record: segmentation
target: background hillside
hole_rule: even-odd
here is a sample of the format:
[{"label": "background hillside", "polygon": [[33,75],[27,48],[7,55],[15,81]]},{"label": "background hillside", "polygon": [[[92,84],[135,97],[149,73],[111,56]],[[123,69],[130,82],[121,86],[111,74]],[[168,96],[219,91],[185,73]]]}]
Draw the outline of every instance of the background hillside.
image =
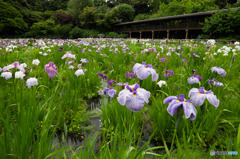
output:
[{"label": "background hillside", "polygon": [[111,32],[113,23],[153,18],[165,16],[184,14],[204,11],[215,10],[232,7],[239,7],[240,3],[235,0],[171,0],[101,0],[37,0],[39,1],[31,0],[0,0],[0,33],[1,37],[15,38],[16,37],[32,37],[37,38],[41,37],[56,38],[68,38],[91,37],[98,37],[99,33],[104,33],[106,37],[114,37],[118,36],[115,32]]}]

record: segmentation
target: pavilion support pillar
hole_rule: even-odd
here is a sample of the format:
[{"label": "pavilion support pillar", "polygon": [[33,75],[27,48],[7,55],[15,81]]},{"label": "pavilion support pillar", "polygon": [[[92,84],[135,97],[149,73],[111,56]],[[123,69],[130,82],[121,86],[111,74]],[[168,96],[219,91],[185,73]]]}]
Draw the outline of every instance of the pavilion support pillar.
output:
[{"label": "pavilion support pillar", "polygon": [[140,32],[140,41],[142,37],[142,32],[140,30],[139,34]]},{"label": "pavilion support pillar", "polygon": [[170,32],[168,28],[167,30],[167,40],[169,40],[169,32]]},{"label": "pavilion support pillar", "polygon": [[129,37],[131,40],[131,32],[129,32]]},{"label": "pavilion support pillar", "polygon": [[152,31],[152,41],[154,38],[154,31]]},{"label": "pavilion support pillar", "polygon": [[186,31],[186,34],[185,39],[188,39],[188,29],[184,30]]}]

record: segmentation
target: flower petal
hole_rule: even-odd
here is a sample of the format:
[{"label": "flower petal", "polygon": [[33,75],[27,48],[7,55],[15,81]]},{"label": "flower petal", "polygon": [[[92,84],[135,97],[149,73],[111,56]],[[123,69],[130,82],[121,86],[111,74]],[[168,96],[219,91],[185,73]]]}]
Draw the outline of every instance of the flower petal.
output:
[{"label": "flower petal", "polygon": [[219,105],[219,101],[216,96],[216,95],[211,94],[207,94],[206,96],[209,102],[214,106],[215,106],[216,109]]},{"label": "flower petal", "polygon": [[10,65],[3,67],[3,70],[4,72],[15,67],[13,66],[15,65],[11,64]]},{"label": "flower petal", "polygon": [[167,110],[171,116],[173,116],[178,108],[182,105],[182,102],[176,102],[176,100],[173,100],[169,105],[170,108],[167,108]]},{"label": "flower petal", "polygon": [[132,111],[135,112],[140,111],[143,107],[145,102],[144,99],[137,94],[136,95],[135,97],[134,97],[133,93],[131,97],[130,95],[128,100],[127,98],[126,105],[126,107]]},{"label": "flower petal", "polygon": [[150,102],[148,100],[150,96],[151,93],[150,92],[145,90],[146,89],[139,88],[137,89],[137,93],[146,103]]},{"label": "flower petal", "polygon": [[169,103],[173,101],[171,100],[176,100],[178,98],[175,96],[170,96],[166,98],[165,98],[163,102],[163,104]]},{"label": "flower petal", "polygon": [[133,72],[136,73],[136,72],[140,67],[144,67],[144,65],[137,63],[136,63],[133,68]]},{"label": "flower petal", "polygon": [[111,88],[108,92],[108,95],[113,98],[116,93],[116,90],[112,89]]},{"label": "flower petal", "polygon": [[189,119],[194,120],[196,118],[197,110],[196,109],[192,104],[188,102],[184,102],[183,104],[183,108],[186,119],[191,118]]},{"label": "flower petal", "polygon": [[191,94],[199,93],[199,89],[195,88],[192,88],[189,92],[188,98],[189,96],[189,98],[193,95]]},{"label": "flower petal", "polygon": [[129,92],[131,91],[125,89],[120,92],[119,93],[117,98],[118,102],[122,105],[125,105],[126,103],[126,101],[128,97],[129,96],[133,94]]},{"label": "flower petal", "polygon": [[203,105],[203,104],[205,100],[206,96],[205,94],[197,93],[199,94],[195,94],[191,96],[191,101],[195,106],[199,106]]}]

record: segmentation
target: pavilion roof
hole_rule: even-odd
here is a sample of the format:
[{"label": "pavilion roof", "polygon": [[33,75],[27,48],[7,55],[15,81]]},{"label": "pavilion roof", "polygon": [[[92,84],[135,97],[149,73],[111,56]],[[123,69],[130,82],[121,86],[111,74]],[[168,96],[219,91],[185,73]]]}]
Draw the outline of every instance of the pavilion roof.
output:
[{"label": "pavilion roof", "polygon": [[[158,18],[148,19],[136,21],[133,21],[121,23],[114,24],[117,25],[135,24],[140,23],[150,22],[157,21],[166,20],[177,19],[181,19],[191,17],[202,16],[206,16],[211,15],[219,11],[226,11],[224,12],[228,11],[228,9],[225,9],[221,10],[216,10],[203,12],[193,13],[180,15],[170,16],[162,17]],[[240,10],[240,7],[236,7],[238,8],[230,8],[232,9],[236,9]]]}]

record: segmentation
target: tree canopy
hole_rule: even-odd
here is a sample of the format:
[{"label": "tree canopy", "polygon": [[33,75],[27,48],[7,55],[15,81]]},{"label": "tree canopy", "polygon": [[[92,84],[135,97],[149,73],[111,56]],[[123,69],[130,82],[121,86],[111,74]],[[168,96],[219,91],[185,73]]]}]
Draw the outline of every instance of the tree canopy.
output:
[{"label": "tree canopy", "polygon": [[15,8],[9,4],[4,2],[1,0],[0,1],[0,34],[4,34],[9,35],[19,34],[23,32],[26,28],[27,30],[27,25],[23,19],[23,17],[21,13]]},{"label": "tree canopy", "polygon": [[[119,22],[125,22],[135,20],[140,20],[175,15],[192,13],[205,11],[216,10],[229,7],[240,7],[240,3],[235,0],[157,0],[43,0],[39,1],[33,0],[0,0],[0,30],[1,36],[24,34],[28,37],[29,35],[33,36],[38,34],[47,35],[50,33],[60,33],[62,29],[66,32],[74,28],[76,29],[72,33],[77,35],[84,30],[81,29],[93,29],[102,32],[112,31],[112,25]],[[206,21],[206,25],[210,24],[210,21]],[[66,33],[64,36],[71,35]],[[208,25],[204,28],[210,27]],[[214,25],[212,21],[211,25]]]}]

